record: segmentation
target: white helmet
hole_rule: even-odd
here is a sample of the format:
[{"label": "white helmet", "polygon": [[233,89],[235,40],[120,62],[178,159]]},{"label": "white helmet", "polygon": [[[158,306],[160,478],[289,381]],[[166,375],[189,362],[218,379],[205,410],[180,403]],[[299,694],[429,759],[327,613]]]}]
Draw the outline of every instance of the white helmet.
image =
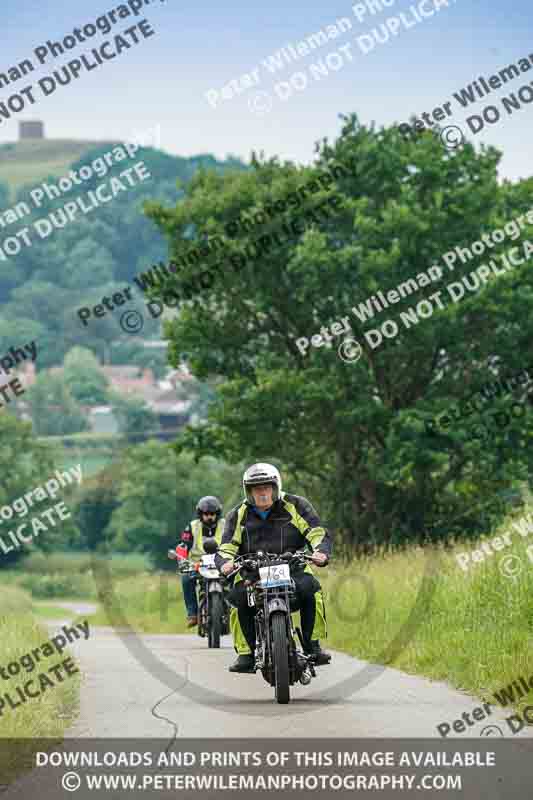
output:
[{"label": "white helmet", "polygon": [[253,497],[249,489],[252,486],[262,484],[273,484],[274,488],[273,495],[273,501],[278,500],[282,492],[282,483],[280,473],[276,467],[267,463],[255,463],[246,470],[243,476],[243,487],[246,498],[250,503],[254,503]]}]

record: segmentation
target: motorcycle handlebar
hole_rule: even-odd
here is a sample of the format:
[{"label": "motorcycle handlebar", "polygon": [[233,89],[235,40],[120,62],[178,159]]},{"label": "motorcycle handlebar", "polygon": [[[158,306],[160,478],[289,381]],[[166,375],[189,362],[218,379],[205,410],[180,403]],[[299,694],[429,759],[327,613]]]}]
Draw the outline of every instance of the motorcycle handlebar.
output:
[{"label": "motorcycle handlebar", "polygon": [[176,566],[178,572],[194,571],[194,567],[192,563],[187,559],[179,558],[177,554],[174,550],[167,550],[167,556],[168,558],[177,562]]},{"label": "motorcycle handlebar", "polygon": [[227,574],[226,577],[230,578],[240,572],[243,567],[247,567],[251,569],[256,569],[263,564],[267,567],[269,560],[282,560],[290,562],[300,561],[301,562],[313,562],[313,556],[299,550],[294,553],[288,552],[281,554],[265,553],[263,557],[256,557],[252,558],[244,556],[239,557],[241,560],[234,570]]},{"label": "motorcycle handlebar", "polygon": [[179,559],[177,565],[177,570],[183,573],[188,572],[192,572],[196,571],[195,563],[194,563],[187,559]]}]

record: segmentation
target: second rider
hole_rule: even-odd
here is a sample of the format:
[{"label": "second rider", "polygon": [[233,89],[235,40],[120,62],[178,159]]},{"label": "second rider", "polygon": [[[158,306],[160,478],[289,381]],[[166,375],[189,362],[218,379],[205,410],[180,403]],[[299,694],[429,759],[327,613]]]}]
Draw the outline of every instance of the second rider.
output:
[{"label": "second rider", "polygon": [[[207,538],[215,538],[218,544],[220,544],[225,521],[221,516],[222,512],[222,506],[219,500],[213,496],[204,496],[198,502],[196,508],[198,519],[192,520],[182,533],[176,551],[178,558],[189,558],[197,561],[204,552],[203,541]],[[196,585],[198,574],[182,574],[182,587],[188,618],[188,627],[195,627],[198,622],[198,603]]]}]

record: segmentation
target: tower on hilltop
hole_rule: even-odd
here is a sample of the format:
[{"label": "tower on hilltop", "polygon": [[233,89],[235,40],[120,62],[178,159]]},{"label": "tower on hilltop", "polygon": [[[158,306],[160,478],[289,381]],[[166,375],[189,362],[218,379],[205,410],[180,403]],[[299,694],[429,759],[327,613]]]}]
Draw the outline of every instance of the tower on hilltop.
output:
[{"label": "tower on hilltop", "polygon": [[40,121],[21,121],[19,124],[19,140],[38,139],[45,139],[44,128],[44,123]]}]

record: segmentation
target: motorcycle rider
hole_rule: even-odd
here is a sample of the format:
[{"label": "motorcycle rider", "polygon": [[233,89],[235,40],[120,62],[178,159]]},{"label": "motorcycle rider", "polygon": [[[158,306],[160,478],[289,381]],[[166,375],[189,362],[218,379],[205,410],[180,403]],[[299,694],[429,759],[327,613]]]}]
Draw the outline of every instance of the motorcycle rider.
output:
[{"label": "motorcycle rider", "polygon": [[[215,563],[224,575],[235,569],[233,560],[236,556],[261,551],[279,554],[295,551],[307,547],[313,550],[313,562],[321,567],[327,564],[331,550],[331,541],[328,531],[323,527],[313,506],[303,497],[283,492],[280,473],[275,466],[267,463],[255,463],[246,470],[243,477],[245,500],[229,512]],[[297,604],[300,610],[305,653],[314,656],[314,662],[319,665],[328,664],[332,657],[321,649],[319,639],[327,635],[324,602],[320,584],[307,564],[305,569],[292,575],[295,582]],[[254,672],[255,631],[254,610],[248,606],[245,585],[238,574],[228,599],[234,607],[230,615],[230,623],[237,659],[229,668],[229,672]]]},{"label": "motorcycle rider", "polygon": [[[220,546],[225,520],[221,517],[222,511],[222,506],[219,500],[213,496],[203,496],[196,505],[197,519],[193,519],[181,534],[180,539],[175,551],[178,559],[190,558],[192,560],[198,560],[204,552],[203,541],[207,538],[215,538]],[[196,585],[198,578],[198,574],[181,574],[183,594],[188,616],[187,623],[190,628],[198,625],[198,603]]]}]

